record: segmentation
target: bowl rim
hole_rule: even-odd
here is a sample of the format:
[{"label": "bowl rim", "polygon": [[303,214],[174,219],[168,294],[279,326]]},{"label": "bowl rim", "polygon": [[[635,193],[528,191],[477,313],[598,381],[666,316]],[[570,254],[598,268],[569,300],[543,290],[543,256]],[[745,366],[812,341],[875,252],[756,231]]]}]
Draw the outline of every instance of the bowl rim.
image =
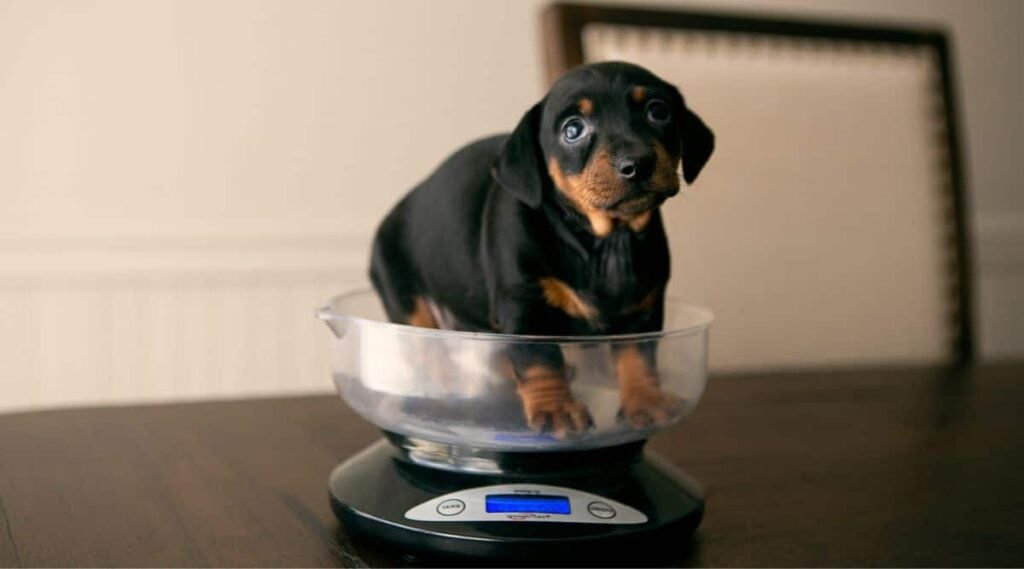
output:
[{"label": "bowl rim", "polygon": [[316,315],[319,320],[339,322],[354,321],[363,326],[372,326],[386,329],[393,328],[397,333],[422,335],[461,341],[483,341],[507,343],[533,342],[538,343],[557,343],[561,344],[635,342],[657,340],[700,333],[709,328],[714,319],[714,313],[707,308],[689,304],[675,297],[666,296],[665,302],[692,312],[696,314],[697,323],[681,328],[651,332],[601,335],[517,335],[492,332],[480,332],[426,328],[338,313],[333,309],[337,303],[356,296],[367,295],[379,300],[374,290],[369,287],[359,287],[331,297],[328,302],[317,310]]}]

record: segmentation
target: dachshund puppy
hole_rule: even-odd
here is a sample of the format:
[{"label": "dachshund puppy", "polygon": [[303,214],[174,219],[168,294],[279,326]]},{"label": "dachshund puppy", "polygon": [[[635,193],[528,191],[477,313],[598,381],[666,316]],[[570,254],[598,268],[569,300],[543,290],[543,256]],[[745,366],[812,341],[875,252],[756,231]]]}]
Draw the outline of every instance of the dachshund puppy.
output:
[{"label": "dachshund puppy", "polygon": [[[512,334],[561,336],[623,334],[657,331],[662,328],[665,287],[670,275],[669,250],[658,207],[680,190],[679,169],[687,184],[692,183],[713,152],[714,134],[685,104],[679,91],[647,70],[629,63],[611,62],[579,66],[561,77],[542,100],[528,110],[513,132],[476,141],[460,149],[400,201],[379,226],[373,245],[370,277],[391,321],[415,326]],[[506,348],[529,426],[562,437],[584,431],[593,423],[586,408],[573,398],[561,349],[513,342]],[[659,388],[652,341],[618,348],[614,354],[622,417],[639,427],[665,421],[680,402]]]}]

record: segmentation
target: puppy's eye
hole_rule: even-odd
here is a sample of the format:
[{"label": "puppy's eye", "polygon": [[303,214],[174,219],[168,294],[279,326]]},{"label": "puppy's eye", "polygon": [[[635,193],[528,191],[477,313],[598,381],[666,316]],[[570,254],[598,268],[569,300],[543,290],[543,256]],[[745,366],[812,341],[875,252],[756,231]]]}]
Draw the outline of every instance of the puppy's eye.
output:
[{"label": "puppy's eye", "polygon": [[586,123],[582,120],[576,117],[574,117],[565,122],[562,128],[563,139],[564,138],[566,142],[575,142],[582,138],[586,134],[587,128]]},{"label": "puppy's eye", "polygon": [[661,125],[670,121],[671,117],[671,111],[667,104],[660,100],[654,99],[647,104],[646,111],[647,119],[652,123]]}]

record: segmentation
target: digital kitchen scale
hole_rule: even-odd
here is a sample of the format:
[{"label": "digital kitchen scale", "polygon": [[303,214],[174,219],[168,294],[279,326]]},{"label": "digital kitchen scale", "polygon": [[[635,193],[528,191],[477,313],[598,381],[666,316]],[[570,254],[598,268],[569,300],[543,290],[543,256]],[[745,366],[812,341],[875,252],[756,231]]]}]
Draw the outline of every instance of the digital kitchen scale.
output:
[{"label": "digital kitchen scale", "polygon": [[[329,343],[333,379],[341,398],[358,414],[380,428],[386,437],[338,466],[329,478],[331,506],[352,538],[386,543],[389,551],[425,559],[456,559],[494,563],[560,564],[565,563],[637,565],[684,551],[703,514],[704,502],[700,487],[682,472],[643,448],[648,437],[692,412],[702,395],[707,379],[707,331],[712,319],[709,311],[666,298],[663,331],[627,335],[566,337],[524,336],[420,328],[388,322],[373,292],[365,290],[338,296],[317,313],[333,333]],[[559,437],[535,430],[525,421],[523,400],[508,366],[508,351],[513,344],[518,349],[555,350],[563,354],[570,398],[590,416],[589,429]],[[625,417],[615,355],[635,351],[652,354],[648,376],[632,377],[631,389],[642,390],[645,417]]]},{"label": "digital kitchen scale", "polygon": [[511,562],[549,563],[623,560],[628,565],[678,552],[702,519],[704,502],[702,489],[693,480],[652,453],[643,451],[643,441],[608,448],[560,452],[500,452],[477,450],[420,441],[389,433],[388,440],[381,440],[337,467],[329,478],[331,505],[347,532],[358,537],[390,544],[405,554],[426,559],[496,559]]}]

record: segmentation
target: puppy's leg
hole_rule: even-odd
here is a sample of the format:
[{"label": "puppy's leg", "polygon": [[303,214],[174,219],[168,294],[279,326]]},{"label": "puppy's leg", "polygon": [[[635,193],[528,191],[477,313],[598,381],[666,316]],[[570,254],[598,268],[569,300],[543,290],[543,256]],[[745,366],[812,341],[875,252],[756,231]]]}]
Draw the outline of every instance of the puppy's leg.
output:
[{"label": "puppy's leg", "polygon": [[558,438],[564,438],[583,432],[593,425],[592,418],[584,405],[573,398],[570,389],[564,359],[560,348],[554,345],[511,344],[507,351],[517,383],[517,391],[522,401],[525,417],[529,426],[539,432],[549,432]]},{"label": "puppy's leg", "polygon": [[[531,428],[540,432],[550,432],[561,438],[582,432],[592,426],[593,422],[585,406],[574,399],[569,388],[569,378],[561,348],[558,344],[530,342],[510,342],[505,349],[523,406],[526,421]],[[565,315],[547,302],[539,285],[504,287],[496,297],[492,317],[498,331],[507,334],[534,334],[542,330],[549,334],[559,334],[559,321],[564,321]]]},{"label": "puppy's leg", "polygon": [[668,424],[682,409],[682,403],[676,396],[661,389],[658,377],[655,359],[656,343],[652,341],[630,344],[616,347],[613,354],[619,389],[621,407],[619,414],[621,418],[628,421],[636,428],[643,428]]},{"label": "puppy's leg", "polygon": [[[682,403],[676,396],[661,389],[657,371],[657,341],[650,341],[617,345],[613,350],[614,366],[618,382],[620,398],[620,418],[639,428],[668,424],[682,409]],[[664,316],[664,286],[653,289],[627,312],[616,328],[616,333],[638,333],[662,330]]]},{"label": "puppy's leg", "polygon": [[[440,324],[424,288],[404,246],[401,206],[391,215],[385,219],[375,237],[372,251],[370,273],[371,279],[391,322],[426,328],[440,328]],[[402,335],[401,354],[396,354],[418,370],[416,382],[428,382],[432,389],[442,397],[457,391],[460,385],[458,368],[452,360],[446,345],[440,339],[418,335]],[[419,391],[421,386],[410,386],[411,391]]]}]

